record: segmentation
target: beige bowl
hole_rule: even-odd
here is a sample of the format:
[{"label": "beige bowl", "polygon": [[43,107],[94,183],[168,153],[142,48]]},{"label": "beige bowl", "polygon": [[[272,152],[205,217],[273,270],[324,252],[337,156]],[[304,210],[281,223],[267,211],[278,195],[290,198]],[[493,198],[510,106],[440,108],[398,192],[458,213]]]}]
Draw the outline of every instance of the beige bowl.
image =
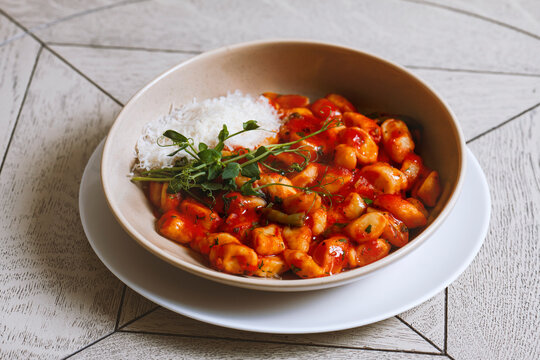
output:
[{"label": "beige bowl", "polygon": [[[446,218],[456,202],[463,183],[465,164],[465,144],[455,117],[441,98],[426,84],[403,68],[380,58],[354,49],[311,41],[258,41],[226,47],[203,54],[172,68],[147,85],[134,96],[119,114],[108,135],[103,152],[101,174],[104,191],[110,207],[120,224],[141,246],[162,259],[184,270],[208,279],[235,286],[268,291],[300,291],[333,287],[357,280],[400,259],[426,241]],[[155,219],[150,206],[141,189],[127,177],[134,162],[134,148],[145,124],[169,112],[171,105],[177,106],[189,102],[195,97],[200,100],[220,96],[237,89],[255,95],[267,91],[307,95],[314,99],[330,93],[341,93],[361,109],[370,109],[410,116],[423,127],[421,155],[429,167],[439,170],[443,192],[425,230],[404,247],[370,265],[323,278],[284,280],[236,276],[215,271],[207,266],[200,255],[159,235],[154,228]]]}]

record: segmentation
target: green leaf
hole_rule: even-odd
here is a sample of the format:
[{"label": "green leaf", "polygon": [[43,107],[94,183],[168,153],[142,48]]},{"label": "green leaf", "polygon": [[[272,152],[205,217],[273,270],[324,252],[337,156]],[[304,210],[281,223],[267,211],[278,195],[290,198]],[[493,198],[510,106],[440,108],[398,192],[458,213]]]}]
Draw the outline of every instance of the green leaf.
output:
[{"label": "green leaf", "polygon": [[207,149],[200,151],[198,154],[199,157],[203,162],[208,164],[216,161],[220,159],[221,157],[221,152],[214,149]]},{"label": "green leaf", "polygon": [[201,183],[201,188],[204,190],[214,191],[223,189],[223,185],[219,183],[215,183],[209,182],[207,183]]},{"label": "green leaf", "polygon": [[373,203],[373,200],[364,197],[363,199],[366,204],[369,205]]},{"label": "green leaf", "polygon": [[222,151],[224,147],[224,143],[222,142],[218,143],[214,148],[216,151],[220,152]]},{"label": "green leaf", "polygon": [[222,129],[220,132],[218,136],[218,138],[220,142],[224,142],[227,138],[229,136],[229,132],[226,125],[224,123]]},{"label": "green leaf", "polygon": [[188,147],[187,143],[181,146],[176,150],[166,156],[173,156],[177,154],[179,152],[183,150]]},{"label": "green leaf", "polygon": [[207,172],[207,178],[210,182],[211,181],[215,179],[219,176],[221,170],[221,166],[218,164],[214,164],[210,166],[209,165]]},{"label": "green leaf", "polygon": [[260,196],[260,193],[256,192],[253,188],[252,185],[256,180],[254,179],[252,179],[242,185],[240,189],[240,193],[241,191],[242,195],[249,196]]},{"label": "green leaf", "polygon": [[236,163],[237,162],[233,162],[228,164],[227,165],[223,171],[222,175],[221,175],[224,180],[229,179],[233,179],[235,178],[239,175],[241,168],[240,164]]},{"label": "green leaf", "polygon": [[208,149],[208,146],[204,143],[199,143],[199,146],[198,144],[199,151],[202,151]]},{"label": "green leaf", "polygon": [[252,130],[258,129],[260,127],[255,120],[250,120],[248,121],[243,123],[243,129],[247,131]]},{"label": "green leaf", "polygon": [[164,136],[172,140],[173,142],[178,143],[183,143],[188,142],[188,138],[181,134],[173,130],[168,130],[164,132],[163,135]]},{"label": "green leaf", "polygon": [[258,163],[252,163],[242,167],[241,171],[241,175],[251,178],[254,178],[259,179],[260,177],[260,172],[259,168]]}]

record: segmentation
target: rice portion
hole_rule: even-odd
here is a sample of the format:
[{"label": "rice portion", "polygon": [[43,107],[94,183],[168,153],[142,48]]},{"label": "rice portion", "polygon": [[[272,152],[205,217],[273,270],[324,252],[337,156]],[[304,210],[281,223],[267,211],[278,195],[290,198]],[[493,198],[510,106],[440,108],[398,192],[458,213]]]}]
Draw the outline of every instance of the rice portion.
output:
[{"label": "rice portion", "polygon": [[282,123],[276,111],[263,95],[256,98],[249,95],[244,95],[237,89],[236,91],[221,97],[209,99],[199,102],[195,99],[190,103],[173,110],[168,114],[148,123],[144,128],[136,146],[136,154],[137,160],[134,169],[147,170],[171,166],[178,158],[189,156],[184,150],[172,157],[167,155],[174,151],[175,147],[164,147],[157,144],[171,144],[170,140],[162,136],[165,131],[171,129],[193,139],[196,147],[202,142],[213,148],[218,142],[218,135],[224,123],[227,127],[230,134],[242,130],[242,124],[249,120],[256,120],[261,129],[253,130],[233,137],[225,142],[226,146],[233,148],[239,146],[252,149],[263,143],[266,139],[275,135]]}]

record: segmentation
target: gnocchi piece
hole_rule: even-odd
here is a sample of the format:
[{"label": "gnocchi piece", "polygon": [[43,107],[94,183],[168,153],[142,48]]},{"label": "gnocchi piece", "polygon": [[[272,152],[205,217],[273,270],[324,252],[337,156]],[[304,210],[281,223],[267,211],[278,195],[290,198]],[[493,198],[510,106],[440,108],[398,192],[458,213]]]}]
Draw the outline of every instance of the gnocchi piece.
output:
[{"label": "gnocchi piece", "polygon": [[378,212],[371,212],[363,215],[358,218],[345,227],[345,232],[354,240],[359,243],[370,241],[374,240],[380,237],[384,230],[387,224],[387,220],[385,216]]},{"label": "gnocchi piece", "polygon": [[296,250],[292,250],[288,249],[283,252],[283,254],[286,262],[292,271],[298,276],[302,278],[309,278],[320,277],[326,275],[324,269],[316,263],[312,257],[306,253]]},{"label": "gnocchi piece", "polygon": [[429,214],[428,212],[421,201],[415,198],[407,198],[406,200],[412,204],[414,206],[427,218]]},{"label": "gnocchi piece", "polygon": [[205,206],[201,204],[197,201],[191,198],[187,198],[181,202],[179,208],[183,215],[191,220],[194,225],[202,228],[208,231],[212,232],[216,230],[220,223],[221,219],[218,214]]},{"label": "gnocchi piece", "polygon": [[383,194],[378,196],[374,203],[375,205],[388,211],[398,219],[404,222],[408,228],[414,228],[427,225],[427,218],[412,204],[398,195]]},{"label": "gnocchi piece", "polygon": [[369,134],[368,132],[358,127],[348,127],[340,132],[340,142],[349,146],[355,149],[358,164],[365,165],[373,163],[377,161],[378,153],[378,146]]},{"label": "gnocchi piece", "polygon": [[226,243],[228,244],[218,245],[211,248],[209,254],[209,260],[212,266],[221,271],[232,274],[239,274],[252,275],[258,268],[258,257],[255,251],[246,245],[235,243]]},{"label": "gnocchi piece", "polygon": [[397,194],[402,190],[406,189],[408,184],[407,177],[399,170],[386,163],[378,162],[377,163],[363,167],[360,174],[373,184],[380,191],[387,194]]},{"label": "gnocchi piece", "polygon": [[325,231],[326,230],[327,222],[327,211],[322,207],[311,214],[310,213],[311,220],[311,229],[313,236],[315,236],[319,235]]},{"label": "gnocchi piece", "polygon": [[170,210],[161,216],[156,225],[158,232],[165,237],[182,244],[186,244],[188,243],[198,236],[202,236],[202,233],[198,229],[194,227],[190,220],[186,216],[175,210]]},{"label": "gnocchi piece", "polygon": [[366,210],[367,206],[363,198],[357,193],[353,192],[348,194],[342,204],[342,208],[343,214],[347,220],[352,220],[357,218],[361,216],[364,211]]},{"label": "gnocchi piece", "polygon": [[292,214],[301,212],[308,213],[312,213],[321,207],[322,202],[321,198],[318,194],[314,193],[308,193],[301,191],[295,195],[288,197],[283,200],[282,206],[286,213]]},{"label": "gnocchi piece", "polygon": [[367,117],[359,113],[355,112],[345,112],[343,115],[343,120],[346,126],[351,127],[358,127],[366,131],[373,139],[377,143],[379,143],[381,139],[381,128],[374,120]]},{"label": "gnocchi piece", "polygon": [[422,159],[417,155],[413,153],[410,153],[405,156],[401,167],[401,171],[407,178],[408,185],[406,190],[410,190],[420,175],[422,171],[423,165]]},{"label": "gnocchi piece", "polygon": [[257,254],[265,256],[266,255],[276,255],[282,252],[285,248],[285,244],[283,240],[282,233],[282,228],[275,224],[271,224],[266,226],[253,229],[251,233],[252,242],[253,248]]},{"label": "gnocchi piece", "polygon": [[346,185],[352,180],[352,173],[348,170],[344,168],[332,167],[326,167],[321,177],[320,182],[320,189],[325,192],[333,194],[338,192]]},{"label": "gnocchi piece", "polygon": [[319,171],[319,167],[313,163],[310,163],[300,172],[291,179],[292,185],[299,187],[306,187],[314,183],[318,177]]},{"label": "gnocchi piece", "polygon": [[289,109],[296,108],[305,107],[309,105],[309,98],[305,96],[297,95],[280,95],[282,96],[278,96],[274,99],[273,100],[278,104],[281,109]]},{"label": "gnocchi piece", "polygon": [[285,116],[297,116],[299,115],[302,116],[313,116],[313,113],[308,108],[304,107],[294,107],[296,108],[284,109],[283,112]]},{"label": "gnocchi piece", "polygon": [[311,229],[307,226],[295,227],[286,226],[282,231],[282,235],[288,249],[297,250],[308,253],[312,239],[312,233]]},{"label": "gnocchi piece", "polygon": [[357,163],[356,150],[352,147],[348,145],[344,144],[340,144],[335,147],[334,162],[337,165],[345,168],[349,170],[352,170],[356,168]]},{"label": "gnocchi piece", "polygon": [[429,174],[418,188],[416,194],[427,206],[431,207],[435,206],[438,198],[440,196],[441,190],[438,172],[436,171],[431,171]]},{"label": "gnocchi piece", "polygon": [[160,207],[161,212],[165,212],[173,209],[177,209],[182,199],[180,193],[173,194],[169,194],[167,191],[168,187],[168,183],[163,183],[162,190],[161,188]]},{"label": "gnocchi piece", "polygon": [[314,115],[318,118],[324,120],[335,117],[340,117],[341,114],[337,106],[329,100],[323,98],[315,101],[311,106],[311,110]]},{"label": "gnocchi piece", "polygon": [[347,263],[347,255],[349,248],[349,240],[344,236],[338,235],[327,239],[317,244],[313,251],[312,257],[318,265],[320,265],[324,270],[325,274],[335,274],[341,272],[344,267]]},{"label": "gnocchi piece", "polygon": [[350,267],[353,268],[365,266],[374,262],[388,255],[391,248],[391,245],[386,241],[382,239],[376,239],[371,241],[359,244],[358,246],[351,248],[348,254],[348,262]]},{"label": "gnocchi piece", "polygon": [[284,257],[281,254],[276,256],[269,256],[259,257],[259,262],[256,271],[252,274],[260,277],[273,278],[278,277],[289,269],[289,267],[285,261]]},{"label": "gnocchi piece", "polygon": [[332,102],[335,106],[337,106],[342,113],[345,112],[353,112],[357,111],[353,104],[350,102],[344,97],[338,94],[328,94],[325,98]]},{"label": "gnocchi piece", "polygon": [[409,232],[407,226],[401,221],[395,218],[394,216],[387,212],[383,212],[383,214],[387,220],[387,225],[381,235],[381,237],[389,242],[393,245],[397,247],[402,247],[408,243],[409,236]]},{"label": "gnocchi piece", "polygon": [[151,203],[155,208],[159,208],[161,205],[161,198],[163,183],[161,182],[153,182],[153,181],[148,183],[148,196]]},{"label": "gnocchi piece", "polygon": [[403,121],[394,119],[388,119],[381,124],[382,134],[382,143],[386,152],[394,162],[401,164],[403,161],[406,155],[414,150],[415,146],[412,136],[407,126]]},{"label": "gnocchi piece", "polygon": [[263,188],[263,190],[273,201],[277,198],[283,199],[296,194],[298,190],[292,187],[291,188],[292,183],[289,179],[283,176],[276,173],[262,173],[259,182],[260,185],[276,184],[278,185],[271,185],[267,187]]},{"label": "gnocchi piece", "polygon": [[226,232],[220,233],[212,233],[207,235],[207,236],[195,239],[190,243],[191,248],[196,251],[200,252],[201,254],[208,255],[212,247],[225,244],[231,243],[235,243],[240,244],[240,242],[237,238]]}]

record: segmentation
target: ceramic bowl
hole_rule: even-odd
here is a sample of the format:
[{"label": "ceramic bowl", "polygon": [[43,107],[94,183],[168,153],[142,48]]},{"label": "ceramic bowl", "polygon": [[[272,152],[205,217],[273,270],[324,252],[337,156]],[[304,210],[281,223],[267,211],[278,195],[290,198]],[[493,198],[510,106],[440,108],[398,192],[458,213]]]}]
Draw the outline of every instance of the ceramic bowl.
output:
[{"label": "ceramic bowl", "polygon": [[[393,263],[417,248],[430,237],[450,213],[458,197],[463,183],[465,164],[465,143],[455,117],[444,101],[425,83],[402,67],[376,56],[351,48],[309,41],[259,41],[229,46],[205,53],[172,68],[148,84],[131,99],[117,117],[107,137],[102,158],[101,176],[104,192],[114,216],[132,238],[151,253],[184,270],[208,279],[234,286],[269,291],[298,291],[328,288],[358,280]],[[439,171],[443,192],[430,217],[428,226],[408,244],[382,259],[367,266],[322,278],[285,280],[237,276],[219,272],[207,266],[203,258],[193,251],[161,236],[155,230],[155,218],[149,203],[138,185],[131,182],[128,175],[135,161],[135,144],[145,124],[169,112],[171,108],[191,101],[194,97],[200,100],[224,95],[237,89],[255,96],[265,91],[307,95],[312,99],[332,93],[342,94],[361,110],[376,110],[405,115],[415,120],[422,128],[422,145],[419,152],[428,166]]]}]

